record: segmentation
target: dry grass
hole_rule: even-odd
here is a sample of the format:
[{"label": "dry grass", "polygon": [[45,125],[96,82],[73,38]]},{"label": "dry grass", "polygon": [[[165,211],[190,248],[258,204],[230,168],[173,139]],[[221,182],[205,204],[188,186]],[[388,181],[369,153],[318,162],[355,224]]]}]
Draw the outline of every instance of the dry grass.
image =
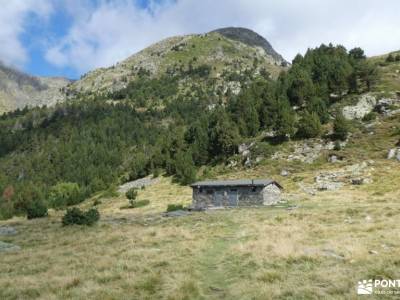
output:
[{"label": "dry grass", "polygon": [[[314,165],[286,164],[295,171],[288,177],[279,176],[281,166],[271,161],[250,170],[226,171],[223,177],[229,178],[248,177],[273,177],[285,186],[286,192],[298,195],[289,203],[299,205],[297,209],[287,210],[286,206],[200,212],[180,218],[167,218],[160,216],[169,204],[190,204],[191,189],[173,184],[169,178],[161,178],[158,184],[139,191],[138,200],[151,200],[149,205],[133,209],[119,209],[128,203],[123,196],[112,199],[102,199],[99,208],[102,217],[100,223],[92,227],[62,227],[60,220],[62,212],[51,211],[49,218],[30,221],[19,218],[0,222],[14,226],[19,232],[16,236],[2,237],[2,240],[22,246],[20,252],[0,254],[0,299],[356,299],[356,284],[359,279],[380,278],[400,279],[399,239],[400,195],[400,170],[399,163],[383,159],[385,150],[395,141],[389,130],[398,120],[392,119],[378,127],[376,136],[355,135],[356,143],[341,151],[349,163],[357,162],[357,158],[364,159],[366,151],[375,160],[372,184],[361,186],[346,186],[339,191],[318,193],[315,197],[298,191],[297,181],[310,182],[319,168],[329,169],[333,166],[319,161]],[[82,205],[88,207],[92,205],[92,199]]]}]

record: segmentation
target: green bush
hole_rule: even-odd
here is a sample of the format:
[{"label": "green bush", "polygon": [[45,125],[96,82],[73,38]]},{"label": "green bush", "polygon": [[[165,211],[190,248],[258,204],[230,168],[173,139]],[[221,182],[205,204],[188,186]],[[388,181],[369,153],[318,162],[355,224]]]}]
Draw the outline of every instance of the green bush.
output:
[{"label": "green bush", "polygon": [[29,219],[39,218],[46,217],[48,214],[48,210],[47,206],[42,202],[44,201],[34,201],[36,202],[32,202],[27,206],[26,211],[28,220]]},{"label": "green bush", "polygon": [[125,194],[127,198],[127,199],[131,200],[135,200],[137,197],[138,193],[136,188],[130,188]]},{"label": "green bush", "polygon": [[335,119],[334,121],[333,128],[333,137],[338,140],[344,140],[347,138],[350,126],[348,121],[346,120],[342,114],[338,114]]},{"label": "green bush", "polygon": [[180,210],[184,210],[184,208],[182,204],[169,204],[168,203],[167,212],[170,212]]},{"label": "green bush", "polygon": [[76,207],[72,207],[74,208],[67,209],[67,213],[63,216],[62,221],[63,226],[71,225],[75,224],[80,225],[88,225],[88,226],[92,225],[98,221],[100,217],[100,215],[97,209],[93,208],[92,208],[87,211],[83,211]]},{"label": "green bush", "polygon": [[341,145],[339,141],[335,141],[333,150],[338,151],[340,151],[342,149]]},{"label": "green bush", "polygon": [[363,117],[362,121],[363,120],[365,122],[367,122],[372,121],[376,119],[378,114],[375,112],[371,112],[367,114]]},{"label": "green bush", "polygon": [[301,119],[298,130],[297,135],[302,138],[312,138],[317,137],[322,134],[322,129],[320,120],[318,116],[315,112],[312,113],[306,112]]},{"label": "green bush", "polygon": [[61,182],[51,188],[49,196],[49,202],[52,208],[64,208],[68,206],[75,205],[81,203],[85,198],[85,193],[82,191],[77,183],[65,182]]}]

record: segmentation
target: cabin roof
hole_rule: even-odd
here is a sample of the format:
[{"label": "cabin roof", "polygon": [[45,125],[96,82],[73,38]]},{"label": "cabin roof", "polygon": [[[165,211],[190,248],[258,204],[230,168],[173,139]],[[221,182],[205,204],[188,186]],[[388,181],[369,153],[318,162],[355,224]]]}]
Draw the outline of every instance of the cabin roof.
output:
[{"label": "cabin roof", "polygon": [[218,180],[202,181],[196,182],[192,184],[191,185],[192,188],[199,187],[210,187],[241,186],[260,186],[264,187],[273,184],[277,185],[278,187],[282,189],[281,185],[275,181],[271,179],[240,179],[238,180]]}]

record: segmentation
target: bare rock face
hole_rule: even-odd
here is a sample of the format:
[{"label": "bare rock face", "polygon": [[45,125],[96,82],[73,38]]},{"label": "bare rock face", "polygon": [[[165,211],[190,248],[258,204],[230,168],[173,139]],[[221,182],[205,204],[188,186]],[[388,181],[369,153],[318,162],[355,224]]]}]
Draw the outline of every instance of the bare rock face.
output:
[{"label": "bare rock face", "polygon": [[63,90],[71,81],[65,78],[53,77],[38,77],[29,75],[4,65],[0,63],[0,113],[24,108],[26,106],[30,107],[37,106],[51,106],[66,99]]},{"label": "bare rock face", "polygon": [[376,99],[373,95],[367,94],[364,95],[362,95],[360,99],[356,105],[352,106],[345,106],[343,109],[343,115],[346,119],[350,120],[357,119],[361,119],[366,115],[372,111],[377,103]]}]

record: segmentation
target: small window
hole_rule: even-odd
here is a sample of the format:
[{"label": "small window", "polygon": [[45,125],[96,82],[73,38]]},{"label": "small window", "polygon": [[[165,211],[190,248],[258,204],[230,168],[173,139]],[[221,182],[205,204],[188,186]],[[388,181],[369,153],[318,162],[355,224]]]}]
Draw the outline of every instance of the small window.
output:
[{"label": "small window", "polygon": [[213,194],[213,190],[207,190],[207,194],[210,194],[208,195]]},{"label": "small window", "polygon": [[256,192],[257,190],[258,189],[254,186],[253,188],[252,186],[252,192]]},{"label": "small window", "polygon": [[231,192],[237,192],[237,189],[230,189]]},{"label": "small window", "polygon": [[203,193],[203,189],[201,187],[199,190],[199,193]]}]

